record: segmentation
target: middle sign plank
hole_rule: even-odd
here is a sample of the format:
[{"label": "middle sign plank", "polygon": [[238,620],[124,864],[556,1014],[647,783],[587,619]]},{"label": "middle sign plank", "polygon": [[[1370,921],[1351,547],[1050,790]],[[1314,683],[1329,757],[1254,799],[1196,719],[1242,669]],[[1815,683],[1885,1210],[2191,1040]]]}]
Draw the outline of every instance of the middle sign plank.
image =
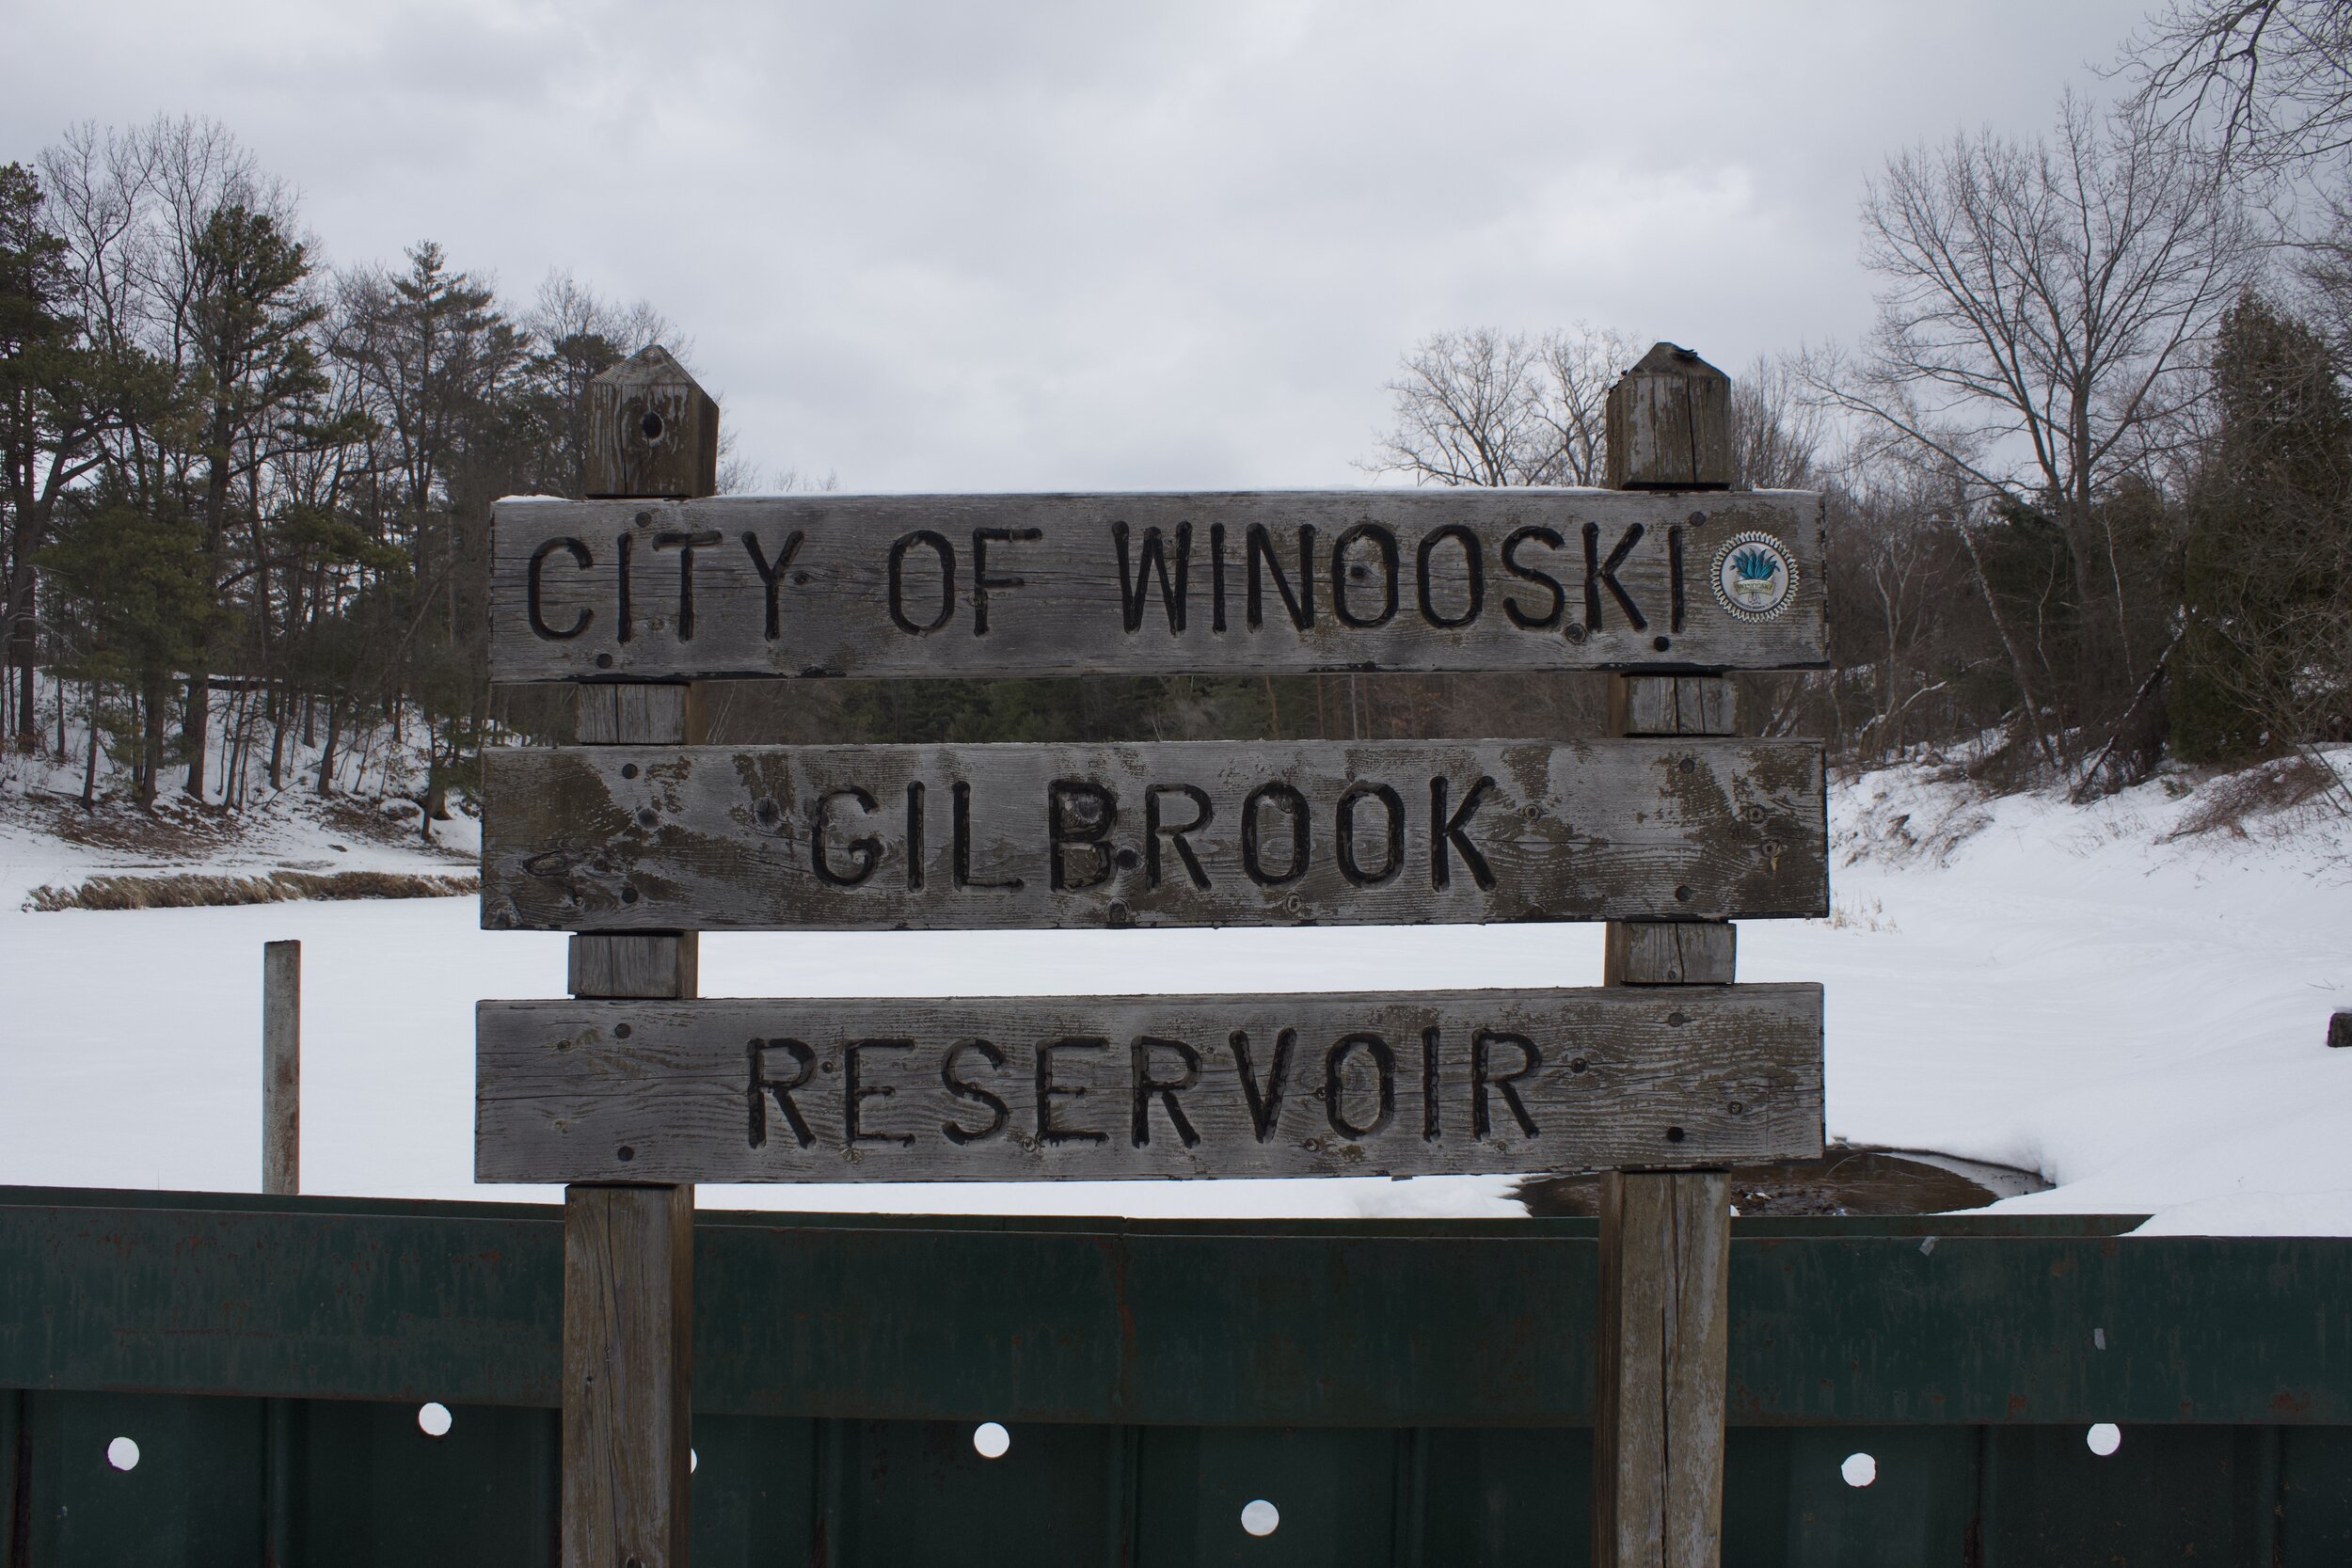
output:
[{"label": "middle sign plank", "polygon": [[1822,991],[1813,984],[1693,988],[1143,997],[485,1002],[478,1006],[477,1180],[487,1181],[937,1180],[1401,1175],[1715,1165],[1819,1156],[1822,1140]]},{"label": "middle sign plank", "polygon": [[1581,741],[1453,741],[522,749],[489,752],[481,918],[489,929],[989,929],[1804,917],[1827,913],[1827,845],[1821,749],[1813,741],[1722,739]]}]

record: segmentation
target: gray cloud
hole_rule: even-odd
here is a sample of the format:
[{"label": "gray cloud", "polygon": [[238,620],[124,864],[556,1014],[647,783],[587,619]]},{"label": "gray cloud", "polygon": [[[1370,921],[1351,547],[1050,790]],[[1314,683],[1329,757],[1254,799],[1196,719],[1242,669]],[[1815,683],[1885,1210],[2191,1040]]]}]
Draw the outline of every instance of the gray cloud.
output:
[{"label": "gray cloud", "polygon": [[1860,182],[1891,150],[1968,125],[2032,133],[2142,15],[2139,3],[1497,5],[1237,3],[1174,6],[757,3],[242,5],[8,2],[1,15],[24,63],[0,111],[0,156],[28,157],[71,121],[209,114],[296,183],[334,261],[388,259],[425,236],[522,296],[554,265],[613,295],[648,297],[693,337],[695,361],[754,462],[834,471],[852,489],[1354,483],[1398,352],[1428,330],[1477,323],[1533,330],[1583,317],[1683,341],[1733,367],[1759,351],[1857,332],[1868,318],[1868,281],[1852,261]]}]

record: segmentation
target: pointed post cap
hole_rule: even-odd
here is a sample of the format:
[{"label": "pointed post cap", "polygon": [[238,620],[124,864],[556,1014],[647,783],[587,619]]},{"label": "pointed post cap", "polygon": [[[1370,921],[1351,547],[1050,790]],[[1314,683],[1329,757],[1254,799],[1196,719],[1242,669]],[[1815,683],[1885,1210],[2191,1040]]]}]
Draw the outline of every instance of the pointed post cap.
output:
[{"label": "pointed post cap", "polygon": [[589,498],[698,498],[717,492],[719,407],[666,349],[656,343],[594,379],[588,390],[589,436],[586,489]]},{"label": "pointed post cap", "polygon": [[1729,376],[1691,351],[1668,342],[1659,342],[1613,386],[1607,399],[1605,420],[1606,467],[1608,487],[1619,489],[1723,489],[1735,483]]}]

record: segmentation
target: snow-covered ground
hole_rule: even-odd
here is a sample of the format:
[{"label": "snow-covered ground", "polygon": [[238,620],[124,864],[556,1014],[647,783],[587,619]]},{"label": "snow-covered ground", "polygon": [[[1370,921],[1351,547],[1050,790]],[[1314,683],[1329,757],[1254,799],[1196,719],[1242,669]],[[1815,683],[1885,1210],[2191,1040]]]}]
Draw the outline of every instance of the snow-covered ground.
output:
[{"label": "snow-covered ground", "polygon": [[[1991,800],[1900,768],[1836,789],[1833,919],[1741,926],[1741,977],[1825,982],[1832,1136],[2030,1166],[2058,1185],[2010,1209],[2153,1213],[2157,1230],[2352,1234],[2352,1053],[2324,1047],[2328,1013],[2352,1004],[2352,822],[2323,800],[2248,817],[2245,829],[2168,838],[2220,787],[2165,778],[2088,808],[2040,796]],[[471,898],[37,913],[18,908],[31,886],[167,856],[60,842],[18,816],[0,828],[0,1182],[248,1190],[258,1185],[260,943],[287,936],[304,941],[304,1190],[371,1196],[553,1197],[552,1190],[480,1188],[470,1182],[471,1005],[478,997],[559,994],[563,937],[480,932]],[[814,935],[705,938],[706,994],[916,994],[1462,987],[1597,983],[1597,928],[1516,927],[1363,930]],[[1081,1212],[1143,1215],[1509,1213],[1507,1178],[1414,1180],[703,1189],[706,1206]],[[448,858],[346,832],[351,823],[284,798],[273,821],[204,856],[195,869],[354,860],[373,869],[450,870]]]},{"label": "snow-covered ground", "polygon": [[[136,808],[124,770],[102,750],[95,761],[92,809],[80,805],[88,731],[82,720],[83,690],[69,685],[63,755],[0,751],[0,910],[17,911],[37,888],[72,889],[93,879],[196,873],[242,878],[284,871],[326,877],[344,872],[389,872],[443,878],[470,875],[479,865],[479,821],[461,808],[433,826],[432,843],[420,833],[424,757],[413,721],[398,735],[379,721],[342,737],[330,796],[316,793],[323,750],[300,743],[298,727],[290,724],[278,789],[268,783],[269,727],[235,695],[216,695],[209,735],[209,791],[201,803],[184,795],[179,765],[167,771],[152,814]],[[44,673],[38,680],[36,712],[54,714],[59,692]],[[324,722],[313,721],[313,740],[323,736]]]}]

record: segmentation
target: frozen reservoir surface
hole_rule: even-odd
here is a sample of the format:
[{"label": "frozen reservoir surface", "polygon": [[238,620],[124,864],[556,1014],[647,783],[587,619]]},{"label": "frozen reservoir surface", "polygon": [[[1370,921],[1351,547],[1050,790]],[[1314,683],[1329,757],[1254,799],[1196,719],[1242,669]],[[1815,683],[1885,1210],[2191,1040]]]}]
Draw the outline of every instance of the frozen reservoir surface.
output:
[{"label": "frozen reservoir surface", "polygon": [[[1818,980],[1827,987],[1829,1132],[1855,1143],[1925,1149],[2038,1169],[2055,1188],[2006,1203],[2010,1210],[2146,1213],[2159,1231],[2352,1235],[2352,1052],[2325,1048],[2328,1016],[2352,1003],[2352,823],[2324,799],[2175,838],[2217,787],[2165,778],[2089,807],[2037,795],[1991,799],[1908,769],[1845,783],[1833,792],[1833,918],[1740,926],[1740,974],[1746,980]],[[286,937],[304,942],[303,1190],[361,1196],[556,1198],[557,1189],[481,1187],[471,1181],[472,1005],[477,998],[560,995],[565,965],[563,936],[481,932],[471,898],[30,913],[18,907],[35,883],[103,867],[10,831],[0,847],[0,1183],[255,1191],[259,1182],[261,943]],[[710,936],[701,973],[708,995],[908,995],[1399,989],[1597,984],[1598,927],[1512,927],[1225,931]],[[701,1188],[705,1207],[1224,1216],[1509,1214],[1511,1178]]]}]

